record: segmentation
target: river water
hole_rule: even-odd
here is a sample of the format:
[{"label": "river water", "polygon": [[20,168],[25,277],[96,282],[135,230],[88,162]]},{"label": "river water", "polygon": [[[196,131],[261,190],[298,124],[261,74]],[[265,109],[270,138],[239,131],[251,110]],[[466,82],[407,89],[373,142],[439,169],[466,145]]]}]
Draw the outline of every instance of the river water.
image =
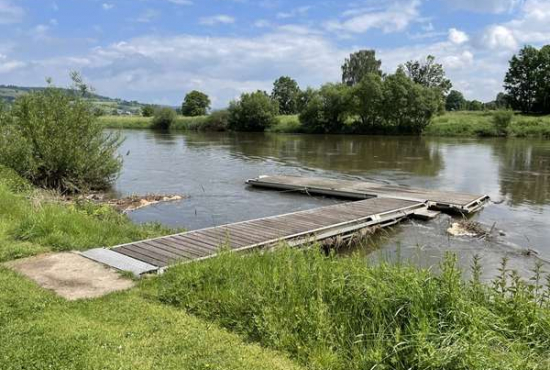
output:
[{"label": "river water", "polygon": [[[130,213],[135,222],[157,221],[167,225],[195,229],[334,204],[342,200],[245,187],[244,180],[264,174],[302,175],[364,180],[426,188],[451,190],[490,195],[493,201],[472,218],[489,229],[493,226],[503,231],[502,235],[484,240],[450,237],[445,232],[453,218],[445,215],[431,222],[409,221],[379,234],[366,246],[362,246],[358,252],[370,257],[405,258],[425,266],[436,265],[447,251],[455,252],[464,266],[468,266],[474,254],[481,255],[487,277],[493,276],[503,256],[510,257],[511,267],[526,275],[537,261],[550,261],[550,141],[514,139],[454,139],[368,136],[205,133],[160,133],[143,130],[123,130],[125,141],[119,152],[124,156],[123,170],[114,189],[122,195],[153,193],[179,194],[189,196],[181,202],[159,204]],[[524,253],[528,247],[536,252]]]}]

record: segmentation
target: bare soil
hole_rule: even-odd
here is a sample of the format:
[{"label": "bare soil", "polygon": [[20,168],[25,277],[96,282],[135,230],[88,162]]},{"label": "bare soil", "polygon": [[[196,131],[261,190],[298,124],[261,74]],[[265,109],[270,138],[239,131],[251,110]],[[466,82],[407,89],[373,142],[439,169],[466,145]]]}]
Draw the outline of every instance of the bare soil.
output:
[{"label": "bare soil", "polygon": [[30,278],[43,288],[51,290],[67,300],[73,300],[89,298],[96,298],[117,291],[128,289],[134,286],[134,282],[130,279],[124,278],[114,270],[74,253],[66,252],[48,254],[7,262],[6,266]]}]

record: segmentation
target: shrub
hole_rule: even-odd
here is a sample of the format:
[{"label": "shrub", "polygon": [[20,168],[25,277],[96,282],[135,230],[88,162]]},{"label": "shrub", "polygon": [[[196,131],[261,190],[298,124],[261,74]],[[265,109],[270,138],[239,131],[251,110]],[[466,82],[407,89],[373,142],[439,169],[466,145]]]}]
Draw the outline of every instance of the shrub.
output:
[{"label": "shrub", "polygon": [[212,131],[227,131],[229,124],[229,118],[230,114],[228,110],[218,110],[211,113],[205,120],[202,125],[198,126],[199,130]]},{"label": "shrub", "polygon": [[501,110],[493,113],[493,124],[495,128],[498,135],[502,136],[506,136],[508,132],[508,128],[512,121],[513,117],[513,111],[505,110]]},{"label": "shrub", "polygon": [[229,108],[229,128],[236,131],[263,131],[276,123],[276,118],[278,114],[278,103],[272,99],[264,91],[258,91],[253,93],[246,93],[242,94],[240,100],[231,102]]},{"label": "shrub", "polygon": [[90,105],[76,94],[68,94],[60,89],[50,87],[42,91],[33,92],[17,99],[10,111],[2,111],[0,123],[0,163],[15,170],[18,174],[39,186],[58,189],[64,192],[75,192],[87,189],[106,188],[118,174],[121,167],[121,158],[116,154],[121,142],[119,135],[103,133],[103,128],[94,116]]},{"label": "shrub", "polygon": [[173,109],[166,107],[160,108],[155,111],[152,122],[151,126],[153,129],[164,130],[169,130],[176,120],[177,116],[175,111]]},{"label": "shrub", "polygon": [[153,106],[151,105],[147,105],[143,107],[141,111],[143,117],[152,117],[154,114],[155,110]]}]

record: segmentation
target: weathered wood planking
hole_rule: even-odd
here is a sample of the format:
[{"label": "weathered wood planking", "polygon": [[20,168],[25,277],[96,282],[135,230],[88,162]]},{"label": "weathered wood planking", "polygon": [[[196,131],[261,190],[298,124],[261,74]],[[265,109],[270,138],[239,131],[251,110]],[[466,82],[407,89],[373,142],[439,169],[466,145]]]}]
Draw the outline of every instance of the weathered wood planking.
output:
[{"label": "weathered wood planking", "polygon": [[177,263],[203,259],[216,255],[223,246],[235,251],[241,251],[271,245],[284,240],[291,245],[298,245],[311,241],[349,234],[360,229],[376,226],[385,227],[427,208],[426,204],[415,201],[385,198],[374,198],[360,201],[341,204],[237,223],[204,229],[116,246],[112,251],[157,267],[161,269]]},{"label": "weathered wood planking", "polygon": [[477,212],[490,198],[486,195],[475,195],[457,192],[421,189],[368,182],[312,177],[282,176],[261,176],[257,178],[248,180],[247,184],[258,187],[286,190],[292,190],[316,194],[336,196],[351,199],[362,199],[376,197],[403,199],[421,202],[427,202],[430,208],[455,211],[467,214]]}]

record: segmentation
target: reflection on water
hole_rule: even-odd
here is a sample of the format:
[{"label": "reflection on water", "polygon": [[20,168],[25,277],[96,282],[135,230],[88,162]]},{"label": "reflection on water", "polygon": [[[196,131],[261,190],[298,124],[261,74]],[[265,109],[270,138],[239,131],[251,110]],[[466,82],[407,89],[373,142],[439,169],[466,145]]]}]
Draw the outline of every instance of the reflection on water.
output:
[{"label": "reflection on water", "polygon": [[539,257],[550,260],[550,247],[546,242],[550,236],[550,141],[512,140],[435,139],[431,138],[322,135],[229,134],[225,133],[162,133],[146,131],[124,131],[126,139],[121,151],[125,156],[123,172],[115,187],[121,194],[158,192],[188,195],[188,199],[178,203],[162,204],[135,212],[131,216],[137,221],[158,221],[171,225],[194,229],[333,204],[341,200],[253,189],[244,186],[244,180],[263,174],[313,175],[330,177],[366,179],[412,186],[489,194],[496,203],[490,205],[474,217],[487,226],[504,230],[505,235],[493,240],[449,239],[444,231],[452,220],[448,215],[429,223],[407,223],[393,229],[387,235],[377,237],[370,246],[390,256],[414,257],[426,264],[436,263],[445,251],[456,251],[467,265],[473,254],[479,254],[486,259],[485,265],[492,270],[504,255],[512,256],[516,268],[524,271],[532,267],[534,258],[522,255],[522,250],[528,247],[537,249]]}]

